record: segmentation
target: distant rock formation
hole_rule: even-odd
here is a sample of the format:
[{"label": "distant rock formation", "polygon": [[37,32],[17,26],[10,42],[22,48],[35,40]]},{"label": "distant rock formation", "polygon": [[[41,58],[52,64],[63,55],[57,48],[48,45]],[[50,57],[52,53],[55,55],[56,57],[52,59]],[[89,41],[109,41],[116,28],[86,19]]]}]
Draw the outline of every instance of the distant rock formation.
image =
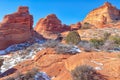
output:
[{"label": "distant rock formation", "polygon": [[86,17],[83,22],[85,23],[86,22],[95,26],[98,27],[98,25],[102,25],[110,23],[114,21],[116,21],[120,20],[120,10],[118,9],[110,3],[109,2],[105,2],[104,5],[103,5],[100,7],[95,9],[89,13]]},{"label": "distant rock formation", "polygon": [[72,31],[73,30],[77,30],[81,28],[81,23],[79,22],[75,24],[71,24],[70,26]]},{"label": "distant rock formation", "polygon": [[61,23],[61,22],[57,17],[55,14],[51,14],[46,17],[45,18],[41,18],[38,22],[35,27],[35,31],[39,33],[40,34],[42,34],[45,38],[49,38],[49,39],[54,37],[55,39],[55,35],[57,39],[57,34],[64,31],[70,30],[70,27],[66,25]]},{"label": "distant rock formation", "polygon": [[18,9],[18,11],[12,14],[6,15],[3,20],[1,24],[0,22],[0,50],[4,49],[13,44],[21,43],[22,42],[27,41],[30,37],[31,39],[31,34],[32,36],[31,32],[33,23],[33,19],[32,15],[29,14],[28,7],[24,6],[20,6]]},{"label": "distant rock formation", "polygon": [[2,22],[3,23],[17,23],[21,24],[26,25],[31,29],[32,29],[33,23],[33,16],[29,14],[29,9],[28,11],[29,8],[25,6],[20,6],[17,11],[18,12],[16,12],[12,14],[7,14],[9,15],[4,16],[4,18]]}]

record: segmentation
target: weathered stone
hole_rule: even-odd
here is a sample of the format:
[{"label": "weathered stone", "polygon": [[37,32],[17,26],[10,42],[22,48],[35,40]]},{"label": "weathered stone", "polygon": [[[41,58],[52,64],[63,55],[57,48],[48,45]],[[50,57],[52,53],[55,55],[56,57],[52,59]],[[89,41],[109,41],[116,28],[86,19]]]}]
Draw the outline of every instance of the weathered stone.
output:
[{"label": "weathered stone", "polygon": [[120,10],[118,9],[110,3],[109,2],[105,2],[107,3],[103,3],[105,4],[103,5],[102,6],[91,11],[86,17],[83,22],[85,23],[86,22],[90,24],[95,25],[97,27],[99,27],[100,25],[100,27],[106,24],[108,24],[114,21],[116,21],[120,20]]},{"label": "weathered stone", "polygon": [[40,19],[37,24],[35,28],[35,31],[42,35],[44,35],[42,36],[48,39],[56,39],[57,38],[57,34],[64,31],[70,30],[70,27],[64,24],[62,25],[61,21],[57,18],[55,14],[51,14],[47,16],[48,17],[42,18]]},{"label": "weathered stone", "polygon": [[33,19],[32,15],[29,14],[28,7],[20,6],[22,7],[19,7],[17,12],[12,14],[6,15],[3,20],[1,24],[0,22],[0,50],[3,49],[4,49],[13,44],[15,44],[27,41],[30,37],[31,38],[32,33],[31,32],[33,23]]}]

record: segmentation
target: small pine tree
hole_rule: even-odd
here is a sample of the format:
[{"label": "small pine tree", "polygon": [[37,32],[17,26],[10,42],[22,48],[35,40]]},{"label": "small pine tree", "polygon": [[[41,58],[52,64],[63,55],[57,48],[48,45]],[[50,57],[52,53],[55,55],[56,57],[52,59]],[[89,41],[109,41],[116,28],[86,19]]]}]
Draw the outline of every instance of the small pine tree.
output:
[{"label": "small pine tree", "polygon": [[78,44],[81,40],[79,33],[76,31],[73,31],[69,32],[69,33],[66,38],[66,43],[71,44]]}]

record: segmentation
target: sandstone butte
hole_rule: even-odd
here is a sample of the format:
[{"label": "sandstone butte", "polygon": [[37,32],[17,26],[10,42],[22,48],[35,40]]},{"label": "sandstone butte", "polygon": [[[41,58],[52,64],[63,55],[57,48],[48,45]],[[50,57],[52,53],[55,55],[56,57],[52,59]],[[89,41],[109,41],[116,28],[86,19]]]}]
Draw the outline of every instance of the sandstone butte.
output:
[{"label": "sandstone butte", "polygon": [[109,2],[105,2],[103,5],[98,8],[95,9],[90,12],[83,21],[83,23],[88,23],[98,28],[101,27],[107,27],[112,26],[112,27],[114,26],[110,24],[113,23],[114,25],[114,22],[119,22],[120,18],[120,10],[118,9],[110,3]]},{"label": "sandstone butte", "polygon": [[71,25],[69,26],[65,24],[62,24],[62,23],[57,17],[55,14],[51,14],[45,17],[46,18],[41,18],[37,23],[34,29],[35,29],[35,31],[42,35],[46,38],[52,39],[56,39],[58,37],[58,33],[65,32],[63,31],[75,30],[80,29],[81,25],[81,23],[79,22],[76,24]]},{"label": "sandstone butte", "polygon": [[3,49],[4,49],[13,44],[24,42],[28,40],[31,36],[31,32],[33,24],[33,16],[29,14],[29,12],[28,7],[24,6],[20,6],[17,11],[18,12],[14,12],[16,13],[6,15],[3,20],[0,24],[0,50]]},{"label": "sandstone butte", "polygon": [[52,76],[52,80],[72,80],[71,71],[72,70],[77,66],[81,65],[85,65],[86,64],[91,66],[95,68],[96,67],[101,68],[101,70],[97,70],[97,71],[101,77],[102,79],[99,80],[120,80],[120,62],[118,57],[118,53],[112,53],[94,52],[86,53],[88,52],[83,52],[79,54],[74,55],[70,55],[56,54],[56,52],[52,49],[48,48],[50,49],[45,49],[37,53],[37,54],[34,59],[25,61],[19,64],[12,68],[13,69],[17,70],[15,71],[9,70],[4,73],[6,74],[7,72],[8,76],[2,77],[0,80],[6,79],[8,77],[15,76],[20,72],[24,74],[25,73],[33,68],[37,68],[39,71],[43,71],[47,73],[51,78]]}]

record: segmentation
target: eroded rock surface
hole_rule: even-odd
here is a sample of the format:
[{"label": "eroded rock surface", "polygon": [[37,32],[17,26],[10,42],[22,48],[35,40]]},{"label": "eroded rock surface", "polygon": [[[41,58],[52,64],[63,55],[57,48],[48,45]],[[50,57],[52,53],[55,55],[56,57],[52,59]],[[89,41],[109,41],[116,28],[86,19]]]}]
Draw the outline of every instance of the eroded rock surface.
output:
[{"label": "eroded rock surface", "polygon": [[3,20],[1,24],[0,22],[0,50],[4,49],[13,44],[21,43],[26,41],[30,38],[31,38],[32,33],[31,32],[33,23],[33,19],[32,15],[29,14],[28,7],[26,7],[22,6],[18,8],[18,11],[12,14],[6,15]]},{"label": "eroded rock surface", "polygon": [[103,25],[113,22],[118,21],[120,20],[120,10],[118,9],[110,3],[109,2],[105,2],[103,5],[98,8],[95,9],[90,12],[86,17],[83,22],[85,23],[86,22],[90,24],[95,25],[97,27],[103,27]]}]

